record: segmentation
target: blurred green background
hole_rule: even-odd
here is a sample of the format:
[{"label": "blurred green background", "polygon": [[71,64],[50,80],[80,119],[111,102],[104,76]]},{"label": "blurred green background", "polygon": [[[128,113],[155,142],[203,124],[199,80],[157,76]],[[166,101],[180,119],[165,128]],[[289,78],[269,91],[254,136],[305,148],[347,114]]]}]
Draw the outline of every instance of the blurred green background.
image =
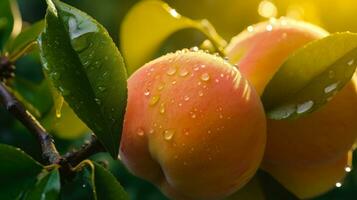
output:
[{"label": "blurred green background", "polygon": [[[346,31],[357,32],[357,0],[277,0],[273,1],[243,0],[166,0],[170,5],[183,15],[195,19],[207,18],[215,26],[217,30],[227,41],[248,26],[270,17],[287,16],[312,22],[321,26],[332,32]],[[78,121],[69,108],[65,106],[61,118],[55,117],[51,95],[47,84],[44,79],[37,53],[33,53],[17,61],[17,78],[11,84],[25,100],[33,104],[40,115],[38,116],[54,136],[61,153],[80,147],[85,139],[89,137],[88,129]],[[90,14],[107,28],[116,43],[120,46],[119,36],[118,35],[121,22],[129,9],[138,1],[134,0],[66,0],[66,2]],[[131,199],[140,200],[157,200],[166,199],[154,186],[131,175],[126,170],[118,161],[112,161],[107,154],[100,154],[93,157],[109,168],[130,194]],[[39,148],[35,139],[15,120],[1,108],[0,113],[0,143],[5,143],[20,147],[39,161]],[[357,170],[352,170],[342,186],[316,199],[325,200],[349,200],[357,199]],[[184,47],[189,47],[199,44],[203,38],[199,33],[192,31],[183,31],[170,38],[163,46],[161,53]],[[18,0],[23,20],[29,23],[36,22],[44,17],[46,6],[44,0]],[[71,182],[67,183],[61,195],[62,199],[90,199],[88,189],[84,180],[79,175]],[[354,165],[357,161],[357,157],[355,154]]]}]

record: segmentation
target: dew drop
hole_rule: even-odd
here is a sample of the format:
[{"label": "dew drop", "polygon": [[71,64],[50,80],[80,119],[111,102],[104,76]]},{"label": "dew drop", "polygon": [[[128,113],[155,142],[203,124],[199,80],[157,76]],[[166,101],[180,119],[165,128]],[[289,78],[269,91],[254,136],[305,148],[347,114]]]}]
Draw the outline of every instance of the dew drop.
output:
[{"label": "dew drop", "polygon": [[191,112],[190,115],[191,113],[191,118],[195,119],[197,117],[195,113]]},{"label": "dew drop", "polygon": [[101,104],[101,100],[97,98],[96,98],[93,100],[97,103],[96,104],[100,105]]},{"label": "dew drop", "polygon": [[144,131],[143,129],[139,128],[137,131],[137,135],[142,136],[143,136],[145,132]]},{"label": "dew drop", "polygon": [[354,59],[350,61],[347,63],[350,67],[351,66],[354,64]]},{"label": "dew drop", "polygon": [[158,87],[158,90],[161,91],[162,91],[165,85],[164,83],[160,83]]},{"label": "dew drop", "polygon": [[215,82],[218,83],[221,81],[219,79],[215,79]]},{"label": "dew drop", "polygon": [[70,91],[62,87],[59,87],[59,89],[62,95],[65,96],[69,95],[70,93]]},{"label": "dew drop", "polygon": [[183,68],[183,70],[182,68],[179,74],[181,77],[184,77],[188,75],[189,73],[187,69]]},{"label": "dew drop", "polygon": [[171,76],[175,74],[177,70],[176,67],[172,66],[170,66],[167,71],[166,70],[167,75]]},{"label": "dew drop", "polygon": [[171,129],[167,129],[169,130],[165,130],[164,133],[164,139],[168,141],[172,139],[175,133],[175,131]]},{"label": "dew drop", "polygon": [[149,132],[149,134],[153,134],[155,132],[154,129],[150,129]]},{"label": "dew drop", "polygon": [[154,97],[153,95],[151,99],[150,100],[149,105],[152,106],[156,105],[160,98],[160,96],[156,95]]},{"label": "dew drop", "polygon": [[59,80],[61,76],[59,73],[55,72],[51,74],[51,77],[55,80]]},{"label": "dew drop", "polygon": [[144,93],[144,96],[149,96],[150,95],[150,91],[148,90],[147,89]]},{"label": "dew drop", "polygon": [[200,49],[196,46],[189,49],[194,52],[200,51],[198,50]]},{"label": "dew drop", "polygon": [[198,71],[200,69],[198,65],[196,65],[193,69],[194,71]]},{"label": "dew drop", "polygon": [[170,83],[173,85],[174,85],[178,82],[175,80]]},{"label": "dew drop", "polygon": [[330,85],[325,88],[324,91],[325,93],[329,93],[335,90],[337,87],[339,83],[334,83]]},{"label": "dew drop", "polygon": [[247,29],[248,32],[253,32],[254,31],[254,27],[252,26],[248,26]]},{"label": "dew drop", "polygon": [[205,64],[201,64],[200,66],[201,68],[205,68],[207,66]]},{"label": "dew drop", "polygon": [[164,114],[165,112],[165,107],[163,103],[161,104],[160,105],[160,109],[159,110],[160,114]]},{"label": "dew drop", "polygon": [[336,184],[337,189],[338,187],[339,189],[342,185],[342,183],[338,182]]},{"label": "dew drop", "polygon": [[209,81],[210,77],[211,76],[207,73],[203,73],[201,76],[201,80],[204,81]]},{"label": "dew drop", "polygon": [[313,107],[314,103],[314,102],[310,100],[311,101],[308,101],[304,103],[297,106],[297,111],[295,111],[299,114],[300,114],[304,113],[308,111]]},{"label": "dew drop", "polygon": [[272,31],[273,30],[273,26],[270,24],[266,26],[266,30],[268,31]]},{"label": "dew drop", "polygon": [[190,99],[190,97],[189,96],[185,96],[184,99],[184,101],[189,101]]},{"label": "dew drop", "polygon": [[103,92],[107,89],[105,87],[99,86],[98,89],[100,92]]},{"label": "dew drop", "polygon": [[328,78],[332,78],[331,79],[335,77],[335,72],[331,70],[330,69],[328,76],[330,77]]},{"label": "dew drop", "polygon": [[198,96],[202,97],[204,94],[202,91],[199,91],[198,94]]},{"label": "dew drop", "polygon": [[345,169],[346,172],[351,172],[352,170],[353,169],[349,166],[346,166]]}]

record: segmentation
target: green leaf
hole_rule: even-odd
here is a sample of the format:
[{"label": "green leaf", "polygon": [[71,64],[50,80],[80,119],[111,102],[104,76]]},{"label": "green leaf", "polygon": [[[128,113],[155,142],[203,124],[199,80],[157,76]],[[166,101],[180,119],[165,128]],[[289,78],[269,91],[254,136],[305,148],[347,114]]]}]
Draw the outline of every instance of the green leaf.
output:
[{"label": "green leaf", "polygon": [[35,161],[28,155],[19,149],[8,145],[0,144],[0,199],[5,200],[9,200],[18,199],[28,187],[35,183],[36,177],[41,171],[43,169],[42,165]]},{"label": "green leaf", "polygon": [[11,10],[11,8],[9,0],[3,0],[1,1],[0,2],[0,48],[1,50],[3,46],[6,41],[10,35],[12,30],[13,24],[13,18]]},{"label": "green leaf", "polygon": [[59,199],[60,185],[60,178],[59,171],[56,169],[50,172],[46,172],[44,173],[46,174],[41,177],[39,177],[39,179],[34,187],[29,191],[28,190],[26,197],[23,199],[28,200],[40,200],[38,199],[54,200]]},{"label": "green leaf", "polygon": [[57,89],[61,92],[67,102],[79,117],[98,137],[113,157],[117,158],[127,96],[127,85],[126,81],[127,77],[123,59],[109,35],[103,26],[86,14],[66,4],[56,1],[54,8],[52,3],[47,12],[46,19],[46,27],[44,33],[39,37],[39,42],[42,64],[49,78]]},{"label": "green leaf", "polygon": [[357,63],[357,34],[347,33],[337,33],[311,43],[300,49],[290,56],[286,62],[282,66],[269,83],[264,92],[262,98],[263,103],[269,117],[273,119],[285,119],[301,117],[316,110],[325,104],[340,90],[350,81],[356,69]]},{"label": "green leaf", "polygon": [[221,38],[216,32],[211,24],[206,20],[195,21],[183,16],[179,14],[167,4],[158,0],[145,0],[147,1],[142,1],[136,4],[129,12],[122,23],[120,37],[122,46],[121,47],[128,66],[128,73],[131,74],[137,69],[150,60],[163,42],[172,34],[182,29],[193,28],[198,30],[205,34],[215,45],[220,50],[226,46],[226,41]]},{"label": "green leaf", "polygon": [[10,55],[11,58],[18,57],[22,55],[27,52],[30,48],[36,41],[41,32],[43,31],[45,24],[44,20],[41,20],[23,31],[13,40],[6,45],[6,50]]},{"label": "green leaf", "polygon": [[21,30],[22,26],[22,21],[19,9],[16,0],[1,0],[0,3],[0,49],[2,49],[6,42],[10,39],[12,39],[18,35]]},{"label": "green leaf", "polygon": [[128,195],[125,191],[124,189],[113,175],[106,169],[100,165],[94,162],[93,161],[95,170],[94,178],[94,182],[96,182],[91,184],[95,187],[93,187],[95,191],[94,194],[96,194],[98,200],[129,200],[129,196]]}]

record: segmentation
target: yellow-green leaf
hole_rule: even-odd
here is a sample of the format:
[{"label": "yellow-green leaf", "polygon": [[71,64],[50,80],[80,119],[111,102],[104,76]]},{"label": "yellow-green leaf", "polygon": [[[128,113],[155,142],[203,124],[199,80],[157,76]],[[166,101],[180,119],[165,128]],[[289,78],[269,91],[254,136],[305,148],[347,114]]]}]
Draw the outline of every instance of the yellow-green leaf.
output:
[{"label": "yellow-green leaf", "polygon": [[357,34],[346,32],[344,33],[337,33],[311,43],[300,49],[290,56],[286,62],[282,66],[269,83],[264,92],[262,97],[263,103],[269,117],[273,119],[279,119],[296,118],[312,112],[323,106],[327,102],[341,89],[350,81],[356,69],[357,63]]},{"label": "yellow-green leaf", "polygon": [[120,37],[121,39],[122,50],[127,63],[128,73],[131,74],[142,65],[149,61],[161,45],[169,36],[178,31],[183,29],[192,28],[199,30],[203,33],[212,41],[219,51],[226,45],[226,41],[221,38],[216,32],[210,23],[206,20],[202,20],[196,21],[180,15],[177,11],[164,2],[157,0],[145,0],[147,1],[142,1],[137,4],[129,11],[122,24]]}]

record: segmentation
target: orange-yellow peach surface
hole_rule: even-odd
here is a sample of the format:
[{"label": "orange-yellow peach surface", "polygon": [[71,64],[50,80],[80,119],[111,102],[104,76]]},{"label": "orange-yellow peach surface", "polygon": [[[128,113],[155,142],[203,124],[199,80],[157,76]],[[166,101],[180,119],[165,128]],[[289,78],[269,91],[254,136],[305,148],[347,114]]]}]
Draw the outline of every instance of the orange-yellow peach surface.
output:
[{"label": "orange-yellow peach surface", "polygon": [[[266,170],[292,192],[301,198],[309,198],[327,191],[335,186],[345,175],[345,168],[348,164],[348,153],[357,137],[357,124],[354,120],[357,116],[357,97],[355,81],[351,81],[329,102],[319,110],[305,117],[294,120],[284,120],[280,121],[268,120],[267,133],[267,145],[262,168]],[[303,22],[283,18],[277,20],[273,20],[248,27],[248,29],[233,39],[226,49],[229,59],[239,66],[240,70],[258,91],[261,96],[265,87],[287,58],[292,53],[309,42],[326,36],[328,33],[319,27]]]},{"label": "orange-yellow peach surface", "polygon": [[245,78],[231,65],[222,58],[201,52],[193,52],[185,50],[166,55],[146,64],[131,76],[128,82],[128,102],[120,151],[121,159],[131,172],[157,185],[171,199],[192,199],[199,200],[222,199],[236,191],[247,183],[255,173],[260,164],[264,151],[266,139],[266,122],[263,109],[258,95]]}]

